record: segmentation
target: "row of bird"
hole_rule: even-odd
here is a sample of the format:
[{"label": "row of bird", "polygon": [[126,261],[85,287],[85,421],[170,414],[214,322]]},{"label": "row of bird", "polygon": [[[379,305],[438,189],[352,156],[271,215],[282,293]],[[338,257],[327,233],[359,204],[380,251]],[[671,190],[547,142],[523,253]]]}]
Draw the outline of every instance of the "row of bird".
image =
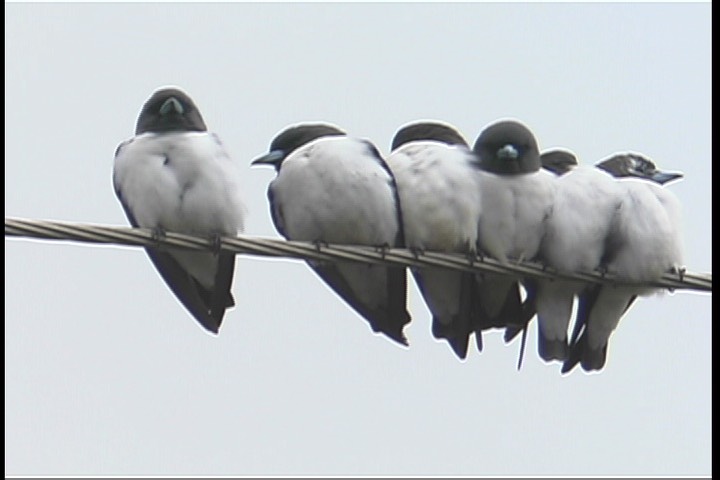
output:
[{"label": "row of bird", "polygon": [[[519,121],[501,120],[486,126],[471,149],[458,130],[443,122],[414,122],[399,129],[392,141],[391,152],[385,159],[370,141],[349,136],[333,124],[305,123],[287,127],[272,140],[269,151],[251,164],[273,166],[278,174],[267,189],[271,215],[277,231],[287,239],[325,243],[410,248],[417,256],[429,251],[487,255],[505,263],[533,259],[561,272],[608,271],[635,285],[614,286],[562,280],[542,280],[432,268],[413,269],[412,273],[432,316],[432,335],[445,340],[460,359],[467,356],[471,335],[481,352],[483,330],[503,328],[507,342],[523,331],[523,346],[528,322],[538,315],[538,354],[546,361],[560,361],[564,373],[579,363],[587,372],[604,368],[609,338],[638,295],[648,295],[656,291],[639,284],[660,278],[666,271],[681,271],[680,210],[676,197],[662,186],[683,174],[660,172],[650,160],[638,154],[616,154],[593,166],[580,165],[569,150],[540,151],[533,133]],[[153,229],[159,236],[168,231],[214,237],[233,236],[244,230],[245,208],[237,182],[237,164],[230,159],[217,136],[209,132],[195,102],[180,88],[166,87],[156,90],[141,108],[134,136],[116,149],[113,178],[116,193],[132,226]],[[407,346],[403,329],[412,320],[407,308],[407,277],[405,268],[347,262],[308,262],[309,266],[377,332]],[[147,247],[146,252],[171,290],[204,329],[217,333],[227,308],[235,305],[231,290],[235,266],[235,254]],[[572,336],[568,331],[575,311]]]}]

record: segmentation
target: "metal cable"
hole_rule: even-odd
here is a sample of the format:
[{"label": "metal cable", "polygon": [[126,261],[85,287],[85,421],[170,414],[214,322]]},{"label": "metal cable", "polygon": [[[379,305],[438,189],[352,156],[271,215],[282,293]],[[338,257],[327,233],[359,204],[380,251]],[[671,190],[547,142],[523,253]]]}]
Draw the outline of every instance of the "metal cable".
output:
[{"label": "metal cable", "polygon": [[[10,218],[5,218],[5,236],[93,243],[164,248],[168,247],[208,251],[220,251],[257,256],[294,258],[320,262],[349,261],[417,268],[436,267],[464,271],[546,279],[560,279],[619,285],[629,283],[618,281],[612,273],[584,272],[566,273],[557,271],[532,262],[512,262],[505,264],[490,258],[438,252],[413,252],[407,249],[360,246],[315,244],[310,242],[291,241],[247,236],[211,238],[199,237],[171,232],[160,233],[147,229]],[[636,285],[673,290],[691,290],[703,292],[712,292],[712,273],[699,273],[685,272],[681,274],[668,272],[657,280]]]}]

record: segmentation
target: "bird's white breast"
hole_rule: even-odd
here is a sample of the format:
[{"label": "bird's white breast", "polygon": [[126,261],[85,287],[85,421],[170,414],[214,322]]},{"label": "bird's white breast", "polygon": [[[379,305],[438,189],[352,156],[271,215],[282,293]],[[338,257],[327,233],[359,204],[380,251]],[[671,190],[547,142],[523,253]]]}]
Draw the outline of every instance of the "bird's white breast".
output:
[{"label": "bird's white breast", "polygon": [[141,227],[160,228],[170,231],[204,235],[214,234],[235,235],[243,229],[245,208],[241,200],[236,168],[215,136],[208,133],[185,133],[141,134],[122,147],[115,158],[114,181],[125,203]]},{"label": "bird's white breast", "polygon": [[532,259],[538,252],[545,230],[545,221],[551,213],[553,196],[554,176],[542,170],[535,173],[503,176],[481,171],[480,183],[481,199],[483,208],[480,224],[480,241],[483,248],[492,256],[501,261],[505,261],[509,258],[522,259]]},{"label": "bird's white breast", "polygon": [[[216,137],[210,133],[186,132],[160,134],[148,133],[140,135],[123,145],[116,154],[113,177],[116,190],[140,227],[205,236],[218,234],[232,236],[243,230],[246,210],[241,198],[236,168]],[[180,249],[167,249],[169,253],[206,288],[213,288],[217,267],[217,256],[208,252],[192,252]]]},{"label": "bird's white breast", "polygon": [[271,184],[274,207],[288,237],[295,240],[322,241],[330,243],[338,243],[372,245],[393,245],[399,228],[394,189],[390,174],[369,151],[369,146],[365,142],[345,137],[326,137],[311,142],[296,150],[285,159],[276,179]]},{"label": "bird's white breast", "polygon": [[592,166],[579,166],[572,171],[556,179],[556,185],[552,213],[547,222],[547,232],[542,244],[541,253],[543,260],[547,265],[562,271],[591,271],[598,268],[603,255],[607,238],[610,232],[613,220],[622,200],[620,189],[617,182],[612,176]]},{"label": "bird's white breast", "polygon": [[436,142],[427,141],[406,144],[395,151],[386,159],[396,179],[402,210],[406,243],[408,247],[445,251],[465,251],[476,248],[478,223],[481,210],[479,171],[473,165],[474,158],[468,150]]},{"label": "bird's white breast", "polygon": [[622,278],[634,281],[645,281],[657,278],[670,269],[682,265],[682,245],[680,233],[680,206],[676,197],[670,192],[657,185],[646,181],[631,179],[617,180],[623,191],[623,200],[617,215],[613,233],[621,247],[608,266],[609,270],[615,272]]}]

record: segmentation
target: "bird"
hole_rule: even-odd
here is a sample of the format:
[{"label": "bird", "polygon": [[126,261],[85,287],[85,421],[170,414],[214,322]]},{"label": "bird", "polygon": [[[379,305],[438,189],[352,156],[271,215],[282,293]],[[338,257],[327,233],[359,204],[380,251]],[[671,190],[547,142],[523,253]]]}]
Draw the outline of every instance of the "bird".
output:
[{"label": "bird", "polygon": [[[273,138],[268,152],[253,160],[251,166],[270,165],[276,169],[276,177],[271,181],[267,192],[272,220],[278,232],[287,239],[313,242],[319,247],[330,244],[368,245],[383,249],[390,247],[404,247],[401,209],[394,176],[375,145],[368,140],[349,136],[337,126],[326,122],[304,122],[286,127]],[[373,330],[404,346],[410,345],[402,329],[412,320],[407,308],[407,280],[405,268],[349,262],[322,262],[308,261],[309,265],[326,284],[368,322]]]},{"label": "bird", "polygon": [[[556,174],[552,215],[546,220],[546,232],[540,247],[538,259],[544,265],[563,273],[596,271],[601,265],[615,215],[620,207],[622,197],[618,184],[612,175],[591,165],[578,165],[576,156],[567,150],[556,149],[543,152],[541,159],[543,168]],[[568,358],[569,347],[567,335],[575,297],[590,286],[584,282],[559,279],[538,280],[535,296],[535,304],[538,320],[538,353],[543,360],[564,362]]]},{"label": "bird", "polygon": [[[157,238],[168,232],[205,236],[217,242],[220,236],[234,236],[243,231],[247,210],[242,198],[238,175],[239,171],[217,135],[209,131],[196,104],[184,90],[174,85],[157,88],[143,105],[137,120],[134,136],[120,144],[115,152],[112,178],[115,192],[131,225],[151,229]],[[235,267],[235,254],[223,252],[197,252],[175,248],[146,247],[146,252],[171,291],[201,326],[209,332],[217,334],[227,309],[236,305],[231,290]]]},{"label": "bird", "polygon": [[[426,250],[468,254],[471,258],[476,255],[479,217],[481,210],[479,182],[479,162],[460,133],[451,125],[437,121],[415,121],[400,128],[393,137],[387,162],[395,178],[401,204],[406,247],[420,255]],[[469,338],[474,326],[476,287],[474,273],[437,268],[412,269],[415,280],[432,315],[432,332],[435,338],[445,339],[459,359],[466,359]]]},{"label": "bird", "polygon": [[[562,176],[578,165],[577,157],[571,151],[564,149],[556,148],[543,151],[540,155],[542,168],[558,176]],[[523,325],[507,325],[505,333],[505,341],[510,342],[521,332],[526,333],[528,324]],[[524,301],[524,307],[528,312],[528,322],[533,317],[536,310],[535,302],[537,298],[529,298]],[[533,291],[533,295],[537,292]]]},{"label": "bird", "polygon": [[618,153],[597,163],[596,167],[614,176],[621,194],[621,203],[614,216],[609,237],[603,253],[603,270],[614,273],[622,285],[599,285],[580,295],[576,324],[571,340],[569,358],[562,364],[561,373],[568,373],[579,363],[586,372],[598,371],[604,368],[607,358],[608,343],[611,335],[639,295],[645,296],[660,292],[660,289],[631,284],[654,281],[669,271],[682,274],[683,249],[681,234],[681,206],[677,197],[662,185],[684,177],[681,172],[665,172],[658,169],[653,161],[639,153]]},{"label": "bird", "polygon": [[[479,241],[482,252],[503,263],[535,259],[545,232],[545,222],[552,212],[554,175],[542,169],[538,144],[534,134],[525,124],[513,119],[503,119],[491,123],[482,130],[472,148],[480,160],[481,175],[480,181],[482,212],[479,224]],[[486,318],[490,319],[490,326],[524,328],[534,313],[532,297],[535,287],[532,280],[492,274],[486,274],[480,283],[479,302]],[[521,301],[519,281],[524,285],[527,292],[525,304]]]}]

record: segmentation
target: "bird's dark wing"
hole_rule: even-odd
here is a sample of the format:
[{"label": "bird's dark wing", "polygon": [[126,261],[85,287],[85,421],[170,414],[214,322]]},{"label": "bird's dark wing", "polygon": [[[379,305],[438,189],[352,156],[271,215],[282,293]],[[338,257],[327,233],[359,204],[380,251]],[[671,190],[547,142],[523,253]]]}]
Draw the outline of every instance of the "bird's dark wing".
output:
[{"label": "bird's dark wing", "polygon": [[[217,310],[211,315],[211,303],[213,299],[213,292],[204,288],[168,253],[155,248],[147,247],[146,250],[148,255],[165,282],[178,299],[200,324],[207,330],[213,333],[218,333],[224,310],[218,315]],[[230,299],[226,295],[224,299]]]},{"label": "bird's dark wing", "polygon": [[288,238],[284,226],[284,221],[281,209],[279,204],[275,202],[272,183],[267,191],[268,201],[269,199],[270,211],[272,220],[275,227],[278,232],[279,233],[286,238]]},{"label": "bird's dark wing", "polygon": [[396,342],[407,346],[408,342],[403,332],[403,327],[410,322],[410,316],[406,309],[407,282],[405,268],[386,267],[388,288],[385,301],[380,308],[372,309],[364,303],[354,293],[347,280],[334,264],[309,264],[313,269],[327,285],[331,287],[334,291],[358,313],[368,321],[374,331],[381,332]]},{"label": "bird's dark wing", "polygon": [[[433,315],[431,327],[431,331],[434,338],[446,340],[458,358],[464,360],[467,355],[469,337],[472,332],[473,324],[475,284],[474,274],[470,273],[463,273],[460,285],[459,298],[460,305],[458,314],[452,317],[449,325],[444,324],[439,317]],[[428,295],[423,274],[417,270],[413,270],[413,275],[420,291],[429,307],[431,303],[428,299]]]},{"label": "bird's dark wing", "polygon": [[[234,271],[235,255],[221,254],[215,281],[216,288],[214,292],[205,288],[196,280],[167,252],[153,247],[146,247],[145,249],[152,262],[167,285],[184,306],[205,329],[213,333],[218,332],[226,308],[235,304],[230,291],[230,287]],[[122,193],[116,183],[115,188],[117,196],[130,223],[135,229],[139,226],[131,210],[123,198]]]}]

